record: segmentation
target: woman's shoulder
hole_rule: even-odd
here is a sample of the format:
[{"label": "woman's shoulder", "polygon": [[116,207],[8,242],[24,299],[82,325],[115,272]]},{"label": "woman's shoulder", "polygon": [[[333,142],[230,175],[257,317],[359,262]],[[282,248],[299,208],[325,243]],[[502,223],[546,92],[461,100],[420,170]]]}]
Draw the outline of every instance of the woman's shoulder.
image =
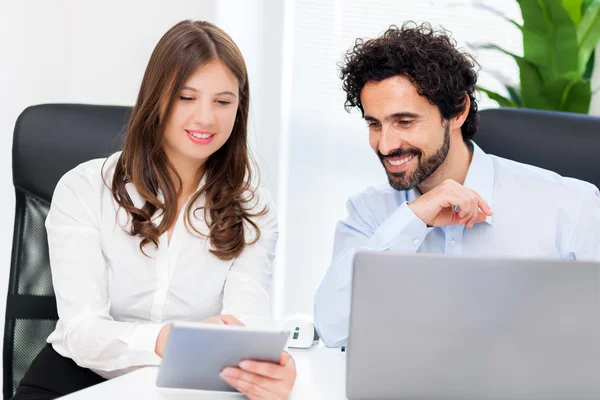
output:
[{"label": "woman's shoulder", "polygon": [[247,213],[247,217],[254,223],[252,224],[244,223],[248,229],[247,234],[250,242],[255,239],[256,232],[255,228],[258,227],[264,235],[271,236],[267,233],[272,231],[277,236],[278,228],[278,213],[275,202],[271,194],[270,190],[264,187],[255,187],[245,192],[245,199],[246,203],[243,206]]},{"label": "woman's shoulder", "polygon": [[260,211],[264,210],[270,215],[276,214],[275,203],[270,191],[268,188],[260,186],[253,186],[245,191],[242,197],[244,204],[244,208],[250,212],[250,214],[264,214]]},{"label": "woman's shoulder", "polygon": [[105,158],[93,159],[80,164],[63,175],[57,184],[55,191],[67,189],[77,194],[79,193],[88,194],[94,193],[97,194],[106,184],[110,185],[116,165],[121,153],[117,152]]}]

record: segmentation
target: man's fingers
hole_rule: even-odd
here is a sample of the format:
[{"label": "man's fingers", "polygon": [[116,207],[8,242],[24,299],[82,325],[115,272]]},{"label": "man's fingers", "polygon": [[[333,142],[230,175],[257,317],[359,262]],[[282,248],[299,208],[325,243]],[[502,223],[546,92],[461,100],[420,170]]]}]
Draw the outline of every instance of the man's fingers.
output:
[{"label": "man's fingers", "polygon": [[465,208],[461,207],[460,208],[460,212],[459,210],[458,215],[459,219],[463,219],[467,218],[470,214],[470,210],[466,207]]},{"label": "man's fingers", "polygon": [[489,205],[478,192],[472,189],[468,189],[470,190],[479,198],[479,202],[478,205],[481,210],[485,215],[489,216],[493,215],[493,213],[490,206]]},{"label": "man's fingers", "polygon": [[471,203],[470,202],[472,211],[469,219],[466,223],[466,227],[468,228],[472,228],[477,221],[478,217],[479,209],[478,205],[480,200],[479,196],[475,193],[467,189],[468,190]]},{"label": "man's fingers", "polygon": [[471,192],[472,199],[472,203],[473,211],[469,219],[466,224],[466,227],[470,229],[471,228],[477,223],[479,214],[480,212],[478,205],[480,201],[479,197],[475,195],[475,194]]},{"label": "man's fingers", "polygon": [[436,192],[435,196],[440,196],[440,203],[438,203],[443,209],[431,220],[427,220],[427,224],[431,222],[435,226],[441,226],[457,224],[464,225],[468,228],[472,228],[475,224],[485,221],[486,218],[482,217],[480,213],[487,217],[493,214],[490,206],[476,191],[465,187],[457,183],[453,184],[446,184],[441,192]]},{"label": "man's fingers", "polygon": [[478,216],[477,221],[479,223],[483,222],[487,219],[487,215],[481,212],[478,212]]},{"label": "man's fingers", "polygon": [[490,211],[488,206],[475,192],[463,187],[462,193],[455,193],[450,196],[454,198],[453,202],[460,206],[460,211],[456,215],[454,222],[457,224],[464,225],[468,228],[472,228],[479,220],[480,207],[480,203]]},{"label": "man's fingers", "polygon": [[481,210],[484,214],[488,216],[492,216],[493,214],[493,212],[488,204],[482,199],[480,199],[478,205]]},{"label": "man's fingers", "polygon": [[489,205],[481,196],[477,191],[467,188],[463,189],[467,191],[467,195],[470,201],[469,206],[470,211],[468,215],[460,219],[459,223],[464,224],[467,228],[471,228],[477,223],[485,221],[486,218],[482,218],[480,214],[482,214],[486,217],[493,214],[491,209]]},{"label": "man's fingers", "polygon": [[[444,225],[461,224],[465,221],[471,218],[473,211],[469,196],[464,192],[460,193],[452,192],[447,192],[444,200],[441,205],[445,209],[441,215],[446,215],[448,219],[443,218],[440,222]],[[456,207],[460,207],[459,211],[455,211]]]},{"label": "man's fingers", "polygon": [[[459,219],[470,213],[471,209],[469,202],[469,198],[465,193],[461,193],[447,192],[440,204],[444,208],[449,208],[458,215]],[[455,211],[456,207],[459,207],[459,211]]]}]

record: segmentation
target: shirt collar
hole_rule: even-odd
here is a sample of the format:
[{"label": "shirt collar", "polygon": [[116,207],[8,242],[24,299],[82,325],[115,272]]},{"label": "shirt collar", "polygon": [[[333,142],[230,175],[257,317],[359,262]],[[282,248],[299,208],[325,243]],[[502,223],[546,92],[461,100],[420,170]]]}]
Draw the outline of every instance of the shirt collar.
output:
[{"label": "shirt collar", "polygon": [[[133,183],[127,182],[125,187],[131,199],[133,204],[135,208],[141,209],[145,205],[146,201],[139,193]],[[157,210],[151,219],[158,225],[162,219],[163,215],[162,210]],[[206,174],[203,174],[201,179],[196,190],[196,193],[206,183]],[[195,205],[199,206],[202,205],[205,200],[205,194],[202,194],[196,201]],[[161,189],[159,188],[157,193],[157,197],[160,202],[164,202],[165,198],[163,193]],[[195,193],[194,193],[188,197],[188,201]],[[124,224],[128,222],[125,220]]]},{"label": "shirt collar", "polygon": [[[488,204],[493,211],[494,178],[495,174],[493,162],[491,158],[478,146],[473,142],[469,142],[473,149],[473,156],[465,179],[464,186],[477,192]],[[485,222],[492,226],[493,216],[488,216],[485,221]]]},{"label": "shirt collar", "polygon": [[[494,167],[492,159],[478,146],[474,142],[470,142],[473,152],[473,156],[465,179],[464,186],[471,189],[475,190],[489,205],[493,209],[494,179]],[[422,195],[416,187],[406,192],[408,202],[412,202]],[[487,216],[485,222],[491,226],[493,221],[493,216]]]}]

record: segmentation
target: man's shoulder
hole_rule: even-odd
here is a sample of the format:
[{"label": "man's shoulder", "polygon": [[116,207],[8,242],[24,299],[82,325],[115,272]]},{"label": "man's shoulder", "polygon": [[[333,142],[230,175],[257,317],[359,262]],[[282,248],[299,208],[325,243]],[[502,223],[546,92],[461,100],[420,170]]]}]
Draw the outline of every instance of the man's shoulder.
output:
[{"label": "man's shoulder", "polygon": [[395,209],[407,199],[407,191],[399,191],[386,184],[370,186],[348,198],[348,205],[353,207],[360,211],[364,209],[373,210]]},{"label": "man's shoulder", "polygon": [[543,195],[551,192],[557,196],[574,197],[579,199],[592,189],[596,187],[593,184],[579,179],[568,177],[564,177],[553,171],[531,165],[495,156],[489,155],[494,164],[495,177],[502,186],[529,192],[533,194]]}]

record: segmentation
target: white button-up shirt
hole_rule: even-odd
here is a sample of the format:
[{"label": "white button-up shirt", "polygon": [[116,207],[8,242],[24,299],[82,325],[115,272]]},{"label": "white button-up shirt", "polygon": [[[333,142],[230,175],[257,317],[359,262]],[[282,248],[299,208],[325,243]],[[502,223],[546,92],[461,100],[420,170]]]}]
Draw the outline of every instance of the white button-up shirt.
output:
[{"label": "white button-up shirt", "polygon": [[464,183],[465,187],[476,190],[492,208],[493,215],[470,229],[465,229],[464,224],[430,228],[412,212],[408,204],[421,196],[419,190],[397,191],[388,185],[370,188],[348,200],[348,218],[338,223],[335,238],[332,263],[315,296],[315,323],[321,337],[328,346],[338,346],[346,343],[348,336],[353,257],[358,250],[431,253],[472,256],[513,257],[600,261],[600,193],[594,185],[575,179],[562,177],[553,172],[487,154],[473,143],[473,157]]},{"label": "white button-up shirt", "polygon": [[[103,169],[104,159],[93,160],[80,165],[63,176],[56,187],[46,224],[54,289],[56,294],[59,319],[55,330],[47,339],[58,353],[107,378],[118,376],[137,367],[160,364],[160,358],[154,352],[157,335],[164,324],[171,321],[198,321],[220,314],[232,314],[248,326],[272,326],[269,295],[273,261],[278,234],[276,213],[267,193],[258,190],[250,212],[259,212],[266,204],[270,209],[264,216],[253,217],[261,232],[259,242],[245,247],[241,255],[233,260],[221,260],[209,252],[211,245],[207,238],[187,229],[184,224],[185,205],[180,212],[169,244],[167,231],[159,239],[158,249],[151,244],[144,246],[145,256],[140,250],[141,237],[127,234],[131,225],[127,213],[118,207],[109,187],[119,155],[118,152],[107,159]],[[141,208],[145,202],[131,183],[126,188],[135,206]],[[209,234],[200,209],[193,220],[194,226],[202,233]],[[247,242],[256,237],[256,232],[245,223]],[[203,206],[205,198],[200,196],[194,206]],[[162,217],[158,211],[153,219],[157,225]]]}]

